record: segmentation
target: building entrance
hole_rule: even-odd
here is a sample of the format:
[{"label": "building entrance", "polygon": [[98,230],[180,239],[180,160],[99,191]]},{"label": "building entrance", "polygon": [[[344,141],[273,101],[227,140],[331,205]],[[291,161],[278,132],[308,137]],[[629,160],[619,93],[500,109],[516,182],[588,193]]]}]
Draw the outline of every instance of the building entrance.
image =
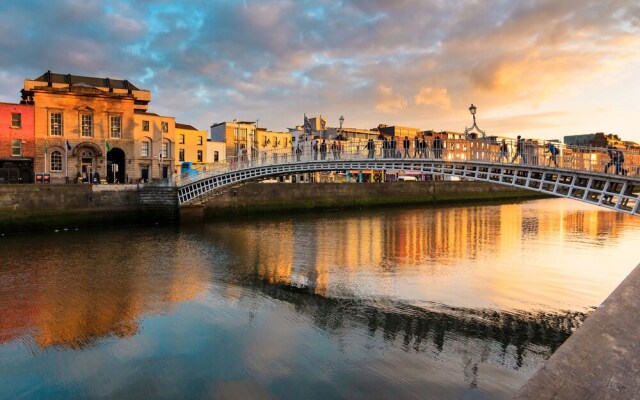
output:
[{"label": "building entrance", "polygon": [[83,157],[81,160],[82,164],[81,165],[81,178],[83,183],[86,182],[91,183],[93,179],[93,171],[94,173],[93,164],[93,159],[88,157]]}]

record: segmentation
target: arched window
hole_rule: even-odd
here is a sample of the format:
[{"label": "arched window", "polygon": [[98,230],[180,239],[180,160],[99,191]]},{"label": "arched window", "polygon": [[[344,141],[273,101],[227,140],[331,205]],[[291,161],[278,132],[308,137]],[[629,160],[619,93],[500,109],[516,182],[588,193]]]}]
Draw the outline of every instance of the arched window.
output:
[{"label": "arched window", "polygon": [[50,171],[53,172],[62,172],[62,156],[61,152],[57,151],[53,151],[51,154],[50,163]]}]

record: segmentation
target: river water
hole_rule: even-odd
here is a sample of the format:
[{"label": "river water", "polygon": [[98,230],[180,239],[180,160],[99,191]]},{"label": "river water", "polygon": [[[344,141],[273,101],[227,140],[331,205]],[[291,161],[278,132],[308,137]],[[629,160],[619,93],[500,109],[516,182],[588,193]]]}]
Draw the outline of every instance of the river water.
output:
[{"label": "river water", "polygon": [[376,399],[508,399],[609,294],[639,262],[640,219],[567,200],[553,199],[512,204],[442,208],[401,208],[272,216],[170,228],[162,227],[92,230],[64,230],[34,235],[0,237],[0,398],[57,398]]}]

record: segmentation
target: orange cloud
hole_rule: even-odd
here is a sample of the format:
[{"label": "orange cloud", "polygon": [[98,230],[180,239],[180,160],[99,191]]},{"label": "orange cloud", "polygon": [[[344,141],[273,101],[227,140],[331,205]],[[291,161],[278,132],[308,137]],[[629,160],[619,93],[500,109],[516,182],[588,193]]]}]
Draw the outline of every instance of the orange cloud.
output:
[{"label": "orange cloud", "polygon": [[377,111],[385,113],[391,113],[402,110],[407,107],[407,102],[401,95],[393,93],[392,88],[384,85],[379,85],[377,89],[377,99],[375,109]]},{"label": "orange cloud", "polygon": [[416,105],[420,105],[435,106],[440,108],[449,110],[451,106],[451,100],[449,96],[447,88],[441,88],[423,87],[420,91],[415,97],[415,101]]}]

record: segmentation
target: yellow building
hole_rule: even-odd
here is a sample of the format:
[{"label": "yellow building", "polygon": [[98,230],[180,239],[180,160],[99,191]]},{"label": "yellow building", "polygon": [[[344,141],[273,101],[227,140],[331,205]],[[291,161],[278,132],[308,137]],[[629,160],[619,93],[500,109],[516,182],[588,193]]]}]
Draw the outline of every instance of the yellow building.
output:
[{"label": "yellow building", "polygon": [[211,126],[211,140],[215,142],[225,142],[225,151],[227,158],[234,159],[252,159],[257,157],[258,153],[263,153],[271,150],[291,148],[292,136],[291,132],[277,132],[269,131],[265,128],[257,128],[257,123],[253,122],[243,122],[235,120],[234,121],[218,123]]},{"label": "yellow building", "polygon": [[133,161],[137,174],[135,175],[140,182],[145,182],[154,179],[167,178],[176,171],[174,167],[175,151],[174,147],[175,129],[175,118],[146,112],[139,111],[134,114],[134,120],[135,156]]},{"label": "yellow building", "polygon": [[34,171],[51,173],[51,182],[77,181],[92,182],[105,179],[110,182],[126,182],[160,176],[157,166],[155,175],[151,175],[152,162],[155,151],[151,145],[165,140],[165,156],[162,162],[172,166],[170,145],[174,137],[175,123],[173,117],[162,117],[146,112],[152,96],[149,91],[140,89],[127,80],[59,74],[48,71],[36,79],[24,81],[21,103],[34,105],[36,157],[34,163]]},{"label": "yellow building", "polygon": [[176,159],[175,167],[179,170],[182,162],[191,162],[194,166],[210,162],[207,158],[207,132],[198,130],[191,125],[176,123],[175,135]]}]

